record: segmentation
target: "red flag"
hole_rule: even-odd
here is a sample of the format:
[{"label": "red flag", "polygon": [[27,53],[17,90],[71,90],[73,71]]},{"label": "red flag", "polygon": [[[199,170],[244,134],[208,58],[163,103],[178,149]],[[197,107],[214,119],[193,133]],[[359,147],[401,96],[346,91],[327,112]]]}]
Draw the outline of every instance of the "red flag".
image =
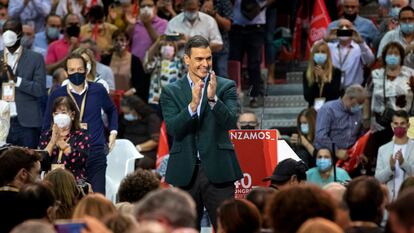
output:
[{"label": "red flag", "polygon": [[159,141],[157,154],[156,169],[158,169],[165,156],[167,156],[169,153],[169,149],[168,138],[166,130],[166,125],[164,120],[161,125],[160,132],[160,136]]},{"label": "red flag", "polygon": [[316,0],[314,4],[312,16],[310,25],[310,29],[307,44],[306,54],[306,58],[308,58],[310,50],[314,42],[323,39],[324,36],[330,22],[331,22],[324,0]]}]

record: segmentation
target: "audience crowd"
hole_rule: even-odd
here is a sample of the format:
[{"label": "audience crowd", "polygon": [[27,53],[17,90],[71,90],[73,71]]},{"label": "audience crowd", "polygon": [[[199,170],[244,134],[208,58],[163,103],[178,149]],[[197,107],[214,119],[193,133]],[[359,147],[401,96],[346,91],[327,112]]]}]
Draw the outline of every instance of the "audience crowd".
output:
[{"label": "audience crowd", "polygon": [[[414,123],[414,0],[379,0],[378,14],[371,18],[360,16],[361,7],[375,0],[314,0],[310,1],[252,0],[0,0],[0,83],[0,233],[68,232],[69,228],[91,233],[198,233],[212,224],[212,231],[220,233],[257,233],[262,232],[285,233],[331,232],[340,233],[414,233],[414,145],[413,136]],[[323,38],[310,47],[306,69],[303,73],[303,96],[309,106],[298,114],[294,132],[280,132],[301,160],[290,158],[279,161],[271,176],[263,179],[269,187],[254,187],[244,199],[210,200],[219,197],[211,194],[233,188],[232,180],[214,184],[207,189],[192,186],[197,177],[188,176],[189,186],[173,187],[165,182],[165,174],[155,169],[169,162],[156,160],[158,147],[165,135],[162,125],[165,116],[168,129],[178,129],[190,116],[192,124],[205,125],[200,130],[213,130],[216,125],[206,125],[214,116],[203,113],[201,105],[203,101],[226,119],[223,128],[250,130],[261,128],[254,109],[261,106],[260,98],[266,95],[265,84],[277,83],[275,62],[285,59],[291,45],[289,39],[278,34],[277,30],[293,31],[296,18],[303,17],[304,8],[325,2],[331,21]],[[142,157],[133,162],[133,171],[120,182],[115,201],[106,197],[107,156],[117,145],[117,139],[128,139]],[[243,85],[236,81],[240,88],[248,86],[248,104],[252,111],[239,112],[237,124],[232,111],[237,108],[232,81],[222,79],[235,79],[232,73],[236,68],[227,64],[238,64],[244,71]],[[172,153],[185,153],[186,147],[180,142],[194,143],[227,140],[218,133],[212,138],[187,137],[185,132],[176,130],[168,135]],[[221,163],[200,159],[200,147],[195,151],[198,177]],[[174,171],[169,180],[179,179],[182,168],[175,157],[167,168]],[[177,82],[191,85],[192,94],[180,89],[181,97],[168,88]],[[235,171],[225,170],[234,178],[240,177],[237,161],[221,156]],[[183,102],[193,103],[195,93],[199,94],[199,106],[167,106]],[[191,78],[197,72],[207,72],[207,81],[194,82]],[[234,149],[231,145],[220,143],[216,146],[220,152]],[[224,91],[219,87],[212,89],[212,85],[228,85],[229,89]],[[170,110],[184,107],[185,111],[177,113]],[[267,78],[262,75],[263,67],[268,69]],[[206,57],[203,49],[207,49],[212,56]],[[194,130],[189,124],[185,131]],[[198,46],[201,40],[207,45]],[[220,99],[223,94],[230,99]]]}]

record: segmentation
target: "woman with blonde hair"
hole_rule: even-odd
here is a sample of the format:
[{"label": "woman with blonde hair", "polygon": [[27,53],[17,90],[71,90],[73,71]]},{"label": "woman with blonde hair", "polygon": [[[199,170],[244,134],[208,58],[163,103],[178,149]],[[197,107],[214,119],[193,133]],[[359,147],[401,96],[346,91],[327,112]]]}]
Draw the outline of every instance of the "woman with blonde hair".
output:
[{"label": "woman with blonde hair", "polygon": [[332,65],[331,54],[328,46],[326,42],[322,41],[315,43],[311,50],[311,55],[310,53],[308,67],[303,76],[303,84],[304,98],[309,103],[309,107],[313,107],[317,110],[327,101],[336,99],[340,97],[341,71],[337,68]]},{"label": "woman with blonde hair", "polygon": [[107,199],[103,195],[98,193],[93,193],[95,194],[90,194],[84,197],[78,204],[75,209],[72,217],[73,219],[77,219],[82,218],[86,216],[90,216],[94,217],[98,219],[102,219],[106,217],[117,213],[117,211],[115,207],[111,201]]},{"label": "woman with blonde hair", "polygon": [[49,182],[52,186],[51,189],[56,199],[56,200],[60,202],[59,207],[56,212],[56,219],[70,219],[72,215],[74,209],[79,200],[80,196],[80,192],[77,185],[74,177],[70,171],[64,169],[58,168],[48,173],[45,177],[45,181]]}]

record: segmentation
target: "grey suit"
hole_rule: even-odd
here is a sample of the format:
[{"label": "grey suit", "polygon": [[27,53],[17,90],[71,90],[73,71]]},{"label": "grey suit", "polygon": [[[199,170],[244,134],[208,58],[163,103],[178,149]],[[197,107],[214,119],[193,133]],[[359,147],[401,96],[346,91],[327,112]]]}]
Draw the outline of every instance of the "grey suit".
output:
[{"label": "grey suit", "polygon": [[[19,60],[15,74],[15,76],[21,78],[21,82],[19,87],[16,87],[16,95],[15,97],[18,120],[21,126],[31,128],[38,128],[42,126],[42,112],[39,98],[46,95],[46,70],[43,56],[37,53],[23,48],[22,54]],[[3,57],[3,51],[0,51],[0,56]]]},{"label": "grey suit", "polygon": [[[390,159],[394,152],[394,142],[392,141],[380,147],[378,151],[377,162],[375,173],[375,177],[382,183],[386,184],[389,190],[390,198],[394,199],[397,198],[398,191],[394,185],[394,173],[391,169],[390,164]],[[402,165],[399,165],[404,172],[404,179],[408,177],[413,175],[414,167],[414,140],[409,139],[407,144],[406,153],[404,156],[404,161]]]},{"label": "grey suit", "polygon": [[[11,117],[11,125],[8,137],[7,142],[15,145],[33,148],[37,148],[40,134],[40,129],[42,125],[42,118],[43,114],[41,106],[41,97],[46,96],[46,70],[44,61],[42,55],[26,49],[22,48],[22,53],[20,57],[14,74],[17,79],[15,91],[15,98],[17,117]],[[3,57],[3,51],[0,51],[0,56]]]}]

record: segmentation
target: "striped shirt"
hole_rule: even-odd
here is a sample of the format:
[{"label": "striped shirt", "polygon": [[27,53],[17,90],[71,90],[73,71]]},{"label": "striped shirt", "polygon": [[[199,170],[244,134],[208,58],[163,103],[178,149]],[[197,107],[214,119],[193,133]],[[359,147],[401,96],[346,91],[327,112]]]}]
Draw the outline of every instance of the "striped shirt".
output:
[{"label": "striped shirt", "polygon": [[346,109],[341,99],[330,101],[323,105],[319,110],[317,115],[316,130],[316,136],[315,140],[314,145],[316,149],[325,148],[332,149],[332,143],[334,143],[336,149],[347,149],[351,147],[356,141],[362,133],[362,111],[353,114],[350,110]]}]

